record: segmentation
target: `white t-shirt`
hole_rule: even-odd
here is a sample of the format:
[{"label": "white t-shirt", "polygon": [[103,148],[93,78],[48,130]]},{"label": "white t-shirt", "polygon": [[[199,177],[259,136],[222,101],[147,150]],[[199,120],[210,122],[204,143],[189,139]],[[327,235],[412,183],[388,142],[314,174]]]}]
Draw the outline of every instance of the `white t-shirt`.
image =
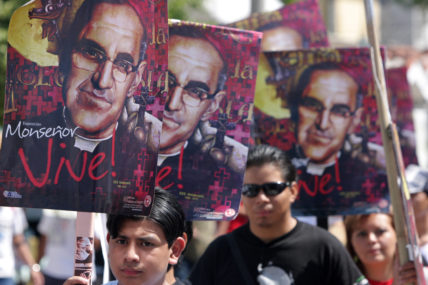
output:
[{"label": "white t-shirt", "polygon": [[65,211],[45,210],[44,208],[38,227],[38,231],[42,234],[46,236],[47,240],[45,249],[45,253],[41,262],[43,272],[52,277],[60,279],[66,279],[74,275],[74,262],[75,242],[76,238],[75,233],[75,226],[76,212],[70,211]]},{"label": "white t-shirt", "polygon": [[0,278],[13,278],[15,274],[15,262],[13,241],[13,237],[18,234],[23,234],[24,230],[27,226],[27,222],[25,216],[25,214],[22,208],[4,207],[0,207],[0,274]]},{"label": "white t-shirt", "polygon": [[[76,241],[75,228],[75,224],[77,213],[73,211],[50,210],[44,209],[42,213],[42,217],[38,226],[38,231],[47,237],[47,241],[44,255],[41,262],[42,272],[52,277],[59,279],[66,279],[74,275],[74,262]],[[93,262],[93,268],[92,281],[96,279],[95,265]],[[95,229],[95,237],[99,238],[98,231]]]}]

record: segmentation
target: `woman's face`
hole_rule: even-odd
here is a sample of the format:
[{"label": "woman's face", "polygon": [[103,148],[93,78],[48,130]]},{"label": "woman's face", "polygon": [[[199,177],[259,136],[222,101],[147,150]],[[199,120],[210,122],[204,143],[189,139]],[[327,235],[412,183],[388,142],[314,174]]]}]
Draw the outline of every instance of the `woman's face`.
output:
[{"label": "woman's face", "polygon": [[396,245],[396,234],[392,224],[392,219],[389,215],[383,214],[371,214],[367,217],[360,219],[354,227],[351,236],[351,243],[358,257],[361,261],[364,267],[386,262],[391,262],[394,257]]}]

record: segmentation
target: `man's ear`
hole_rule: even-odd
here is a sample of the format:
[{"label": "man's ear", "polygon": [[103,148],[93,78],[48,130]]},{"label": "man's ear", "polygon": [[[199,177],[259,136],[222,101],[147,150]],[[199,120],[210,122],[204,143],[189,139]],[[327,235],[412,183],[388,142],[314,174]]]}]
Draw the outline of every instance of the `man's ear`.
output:
[{"label": "man's ear", "polygon": [[363,108],[361,107],[359,107],[355,112],[352,118],[352,121],[347,133],[348,134],[349,134],[353,133],[356,127],[360,124],[362,115],[363,113]]},{"label": "man's ear", "polygon": [[211,103],[208,108],[203,115],[202,114],[201,120],[204,121],[208,120],[217,110],[219,108],[220,104],[224,97],[226,93],[225,91],[219,91],[214,97],[211,101]]},{"label": "man's ear", "polygon": [[132,82],[128,92],[127,97],[129,97],[133,96],[137,89],[142,79],[143,74],[146,67],[147,63],[146,61],[141,61],[137,68],[136,75]]},{"label": "man's ear", "polygon": [[173,243],[170,248],[170,251],[169,264],[174,265],[176,265],[178,262],[180,256],[186,246],[186,242],[184,238],[182,237],[178,237]]},{"label": "man's ear", "polygon": [[107,243],[110,241],[110,235],[108,232],[106,237]]},{"label": "man's ear", "polygon": [[298,184],[296,181],[293,181],[290,187],[290,188],[291,197],[290,197],[292,204],[295,201],[299,193],[299,189]]}]

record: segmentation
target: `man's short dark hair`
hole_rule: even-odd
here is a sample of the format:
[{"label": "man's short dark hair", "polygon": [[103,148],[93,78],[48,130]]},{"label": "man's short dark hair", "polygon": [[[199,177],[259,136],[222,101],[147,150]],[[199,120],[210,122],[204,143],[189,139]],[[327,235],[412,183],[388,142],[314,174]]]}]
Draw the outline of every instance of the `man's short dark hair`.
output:
[{"label": "man's short dark hair", "polygon": [[155,188],[153,205],[149,216],[130,216],[111,214],[108,216],[107,223],[107,228],[108,232],[112,238],[116,238],[118,235],[125,221],[129,220],[134,221],[141,221],[147,219],[159,225],[162,229],[165,235],[169,248],[177,238],[183,236],[183,232],[185,232],[186,226],[184,213],[174,194],[159,187]]},{"label": "man's short dark hair", "polygon": [[226,84],[227,78],[227,64],[223,56],[223,55],[217,47],[217,46],[212,43],[201,30],[193,26],[188,26],[184,25],[180,26],[176,25],[171,25],[169,28],[169,36],[170,40],[173,36],[178,36],[187,38],[198,39],[206,41],[216,50],[222,61],[224,67],[220,71],[218,76],[217,89],[215,92],[216,93],[224,89]]},{"label": "man's short dark hair", "polygon": [[138,12],[129,2],[128,0],[85,0],[79,8],[72,23],[62,37],[60,41],[59,64],[59,70],[66,75],[70,71],[71,63],[71,54],[78,41],[79,35],[83,29],[93,17],[93,12],[98,5],[104,3],[118,5],[128,5],[134,10],[138,17],[142,26],[143,32],[143,37],[140,44],[139,62],[144,60],[147,47],[147,31],[146,26]]},{"label": "man's short dark hair", "polygon": [[298,122],[298,108],[302,95],[304,91],[310,83],[314,72],[319,71],[335,71],[333,70],[341,71],[349,75],[357,85],[358,87],[356,99],[356,108],[362,107],[363,95],[361,86],[358,82],[344,67],[339,64],[332,62],[324,62],[320,63],[314,64],[305,68],[299,77],[297,83],[293,86],[288,95],[288,104],[290,107],[292,121]]},{"label": "man's short dark hair", "polygon": [[283,178],[285,181],[292,182],[296,180],[296,172],[295,168],[290,161],[285,152],[273,146],[267,145],[262,145],[252,146],[249,150],[246,167],[247,169],[254,166],[260,167],[266,164],[274,164],[282,173]]}]

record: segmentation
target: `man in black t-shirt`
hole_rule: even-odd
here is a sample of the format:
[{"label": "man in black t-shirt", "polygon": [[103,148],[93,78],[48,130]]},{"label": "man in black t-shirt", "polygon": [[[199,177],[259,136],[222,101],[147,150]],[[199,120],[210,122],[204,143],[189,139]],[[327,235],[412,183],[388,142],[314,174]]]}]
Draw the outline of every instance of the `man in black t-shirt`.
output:
[{"label": "man in black t-shirt", "polygon": [[340,285],[347,284],[368,284],[340,242],[325,230],[299,222],[291,214],[291,206],[298,194],[295,170],[284,153],[275,147],[260,144],[249,151],[243,190],[243,203],[248,215],[249,223],[227,235],[219,237],[209,246],[196,265],[190,277],[193,284],[286,284],[299,284],[303,285],[312,284]]}]

